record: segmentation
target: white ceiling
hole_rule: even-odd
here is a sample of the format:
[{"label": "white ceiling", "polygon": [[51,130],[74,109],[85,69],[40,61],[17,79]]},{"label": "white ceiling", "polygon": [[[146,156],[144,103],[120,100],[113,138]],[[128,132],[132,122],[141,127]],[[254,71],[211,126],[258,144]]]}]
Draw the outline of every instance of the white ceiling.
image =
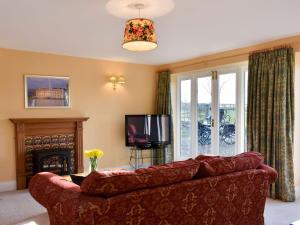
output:
[{"label": "white ceiling", "polygon": [[174,62],[212,53],[228,50],[283,37],[300,34],[300,0],[175,0],[175,9],[168,15],[155,19],[157,30],[159,45],[157,49],[151,52],[137,53],[129,52],[121,48],[125,20],[110,15],[105,8],[107,0],[0,0],[0,47],[24,50],[53,53],[92,58],[97,58],[155,65]]}]

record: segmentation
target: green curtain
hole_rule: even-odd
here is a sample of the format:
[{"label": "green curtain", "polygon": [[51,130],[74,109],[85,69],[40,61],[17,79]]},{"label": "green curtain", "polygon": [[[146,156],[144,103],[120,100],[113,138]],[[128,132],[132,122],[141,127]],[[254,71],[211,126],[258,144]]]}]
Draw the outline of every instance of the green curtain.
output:
[{"label": "green curtain", "polygon": [[279,175],[277,182],[270,187],[270,197],[284,201],[295,201],[294,173],[293,168],[293,151],[294,111],[294,67],[295,69],[294,49],[287,47],[277,49],[254,53],[249,56],[248,100],[247,125],[247,145],[248,151],[257,151],[265,155],[265,163],[276,169]]},{"label": "green curtain", "polygon": [[[160,72],[158,75],[157,93],[156,100],[156,113],[159,114],[167,114],[171,116],[172,112],[171,101],[171,92],[170,88],[171,84],[170,78],[171,74],[170,71],[163,71],[165,72]],[[171,143],[168,147],[159,149],[156,149],[155,152],[154,164],[161,164],[174,161],[173,160],[173,135],[172,116],[171,119],[171,131],[170,129],[171,135]]]}]

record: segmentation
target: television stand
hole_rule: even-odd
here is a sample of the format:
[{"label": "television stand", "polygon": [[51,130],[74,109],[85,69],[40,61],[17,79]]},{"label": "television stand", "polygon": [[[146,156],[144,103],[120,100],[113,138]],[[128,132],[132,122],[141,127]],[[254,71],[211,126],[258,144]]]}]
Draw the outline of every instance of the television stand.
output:
[{"label": "television stand", "polygon": [[[146,149],[135,147],[137,146],[133,146],[130,150],[130,161],[129,163],[132,168],[137,169],[145,167],[146,164],[147,167],[150,163],[150,166],[154,164],[154,159],[158,157],[155,157],[154,155],[154,151],[157,149],[151,148],[144,148]],[[144,163],[147,159],[149,159],[149,163],[145,164]]]}]

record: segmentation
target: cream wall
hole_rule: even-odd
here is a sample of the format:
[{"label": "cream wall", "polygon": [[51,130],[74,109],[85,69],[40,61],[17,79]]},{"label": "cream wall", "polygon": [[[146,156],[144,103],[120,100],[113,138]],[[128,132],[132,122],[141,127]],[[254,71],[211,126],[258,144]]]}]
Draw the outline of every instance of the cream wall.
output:
[{"label": "cream wall", "polygon": [[295,126],[294,141],[295,139],[294,146],[294,163],[295,179],[295,183],[300,186],[300,52],[296,52],[296,61],[295,80]]},{"label": "cream wall", "polygon": [[[104,150],[105,156],[100,161],[100,167],[104,168],[111,167],[115,167],[128,165],[129,157],[129,151],[124,145],[124,114],[136,114],[153,113],[154,109],[155,94],[157,78],[154,67],[149,66],[99,60],[87,59],[64,56],[0,49],[0,182],[9,182],[15,180],[15,164],[14,131],[13,125],[8,118],[41,117],[91,117],[84,125],[84,149],[99,147]],[[24,85],[23,74],[61,75],[70,77],[71,103],[72,105],[70,109],[24,109]],[[117,87],[116,91],[112,91],[112,87],[108,82],[108,75],[123,75],[126,79],[126,83],[125,87]]]}]

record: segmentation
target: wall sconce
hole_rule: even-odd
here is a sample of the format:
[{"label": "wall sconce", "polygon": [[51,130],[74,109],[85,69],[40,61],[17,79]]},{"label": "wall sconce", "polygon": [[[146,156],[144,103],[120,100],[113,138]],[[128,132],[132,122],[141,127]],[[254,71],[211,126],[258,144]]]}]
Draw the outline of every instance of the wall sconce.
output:
[{"label": "wall sconce", "polygon": [[116,90],[116,86],[119,85],[123,85],[127,82],[125,82],[125,78],[122,76],[112,76],[109,78],[111,85],[112,83],[113,89],[114,90]]}]

